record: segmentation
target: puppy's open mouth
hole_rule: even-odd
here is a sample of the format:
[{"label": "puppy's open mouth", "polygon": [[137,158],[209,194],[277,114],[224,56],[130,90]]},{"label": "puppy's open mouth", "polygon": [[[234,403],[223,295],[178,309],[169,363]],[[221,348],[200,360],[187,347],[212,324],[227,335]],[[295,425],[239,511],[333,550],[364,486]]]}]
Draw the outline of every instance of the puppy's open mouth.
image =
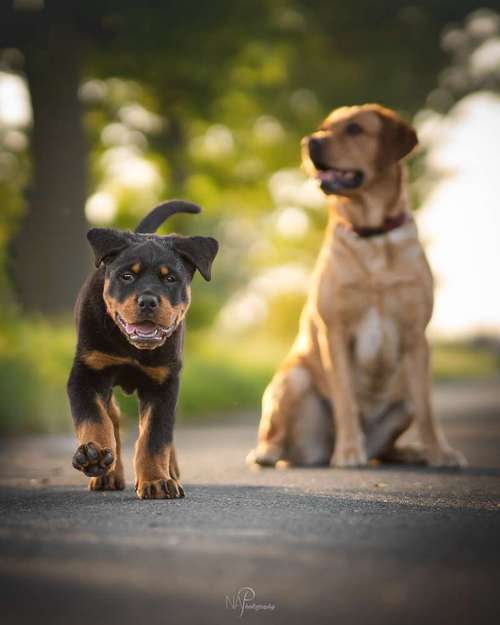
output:
[{"label": "puppy's open mouth", "polygon": [[328,166],[321,164],[315,163],[316,171],[316,177],[320,182],[320,186],[325,193],[335,193],[345,189],[353,189],[357,188],[362,184],[364,176],[362,171],[353,169],[342,169]]},{"label": "puppy's open mouth", "polygon": [[167,327],[155,323],[151,321],[142,321],[134,323],[129,323],[122,318],[118,313],[116,319],[117,323],[131,343],[142,344],[149,343],[153,345],[160,343],[172,335],[176,328],[176,324],[174,323]]}]

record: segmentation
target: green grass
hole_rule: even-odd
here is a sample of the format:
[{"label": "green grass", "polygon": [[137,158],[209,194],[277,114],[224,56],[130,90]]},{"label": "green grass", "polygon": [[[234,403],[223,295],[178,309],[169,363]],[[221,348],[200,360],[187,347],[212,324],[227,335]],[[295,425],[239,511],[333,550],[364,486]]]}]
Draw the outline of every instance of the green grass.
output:
[{"label": "green grass", "polygon": [[[43,319],[2,322],[0,338],[0,433],[45,432],[70,431],[72,427],[65,387],[74,351],[75,337],[72,321],[49,322]],[[249,410],[258,410],[262,393],[280,359],[286,351],[287,344],[258,333],[244,339],[230,339],[212,332],[191,332],[187,340],[178,416],[179,422],[197,422]],[[435,380],[477,379],[499,374],[500,359],[493,349],[470,342],[455,343],[438,343],[433,349],[433,371]],[[136,420],[137,406],[136,398],[119,394],[119,399],[127,419]]]},{"label": "green grass", "polygon": [[[259,351],[249,341],[245,344],[228,341],[223,342],[201,333],[192,333],[186,344],[178,413],[178,422],[193,422],[217,418],[229,414],[257,408],[264,389],[271,377],[278,358],[277,350],[264,349],[261,344]],[[137,413],[135,398],[120,393],[118,397],[123,411],[132,416]]]},{"label": "green grass", "polygon": [[481,379],[500,373],[500,354],[491,347],[484,345],[477,345],[473,342],[460,341],[462,342],[438,342],[433,346],[432,361],[434,380],[441,381],[463,379]]},{"label": "green grass", "polygon": [[3,323],[0,338],[0,432],[37,431],[55,432],[67,429],[68,415],[65,385],[71,362],[75,339],[72,324],[65,322],[53,324],[41,319],[33,319],[29,321]]},{"label": "green grass", "polygon": [[[66,321],[51,323],[42,319],[30,319],[4,324],[0,338],[0,433],[45,432],[71,431],[72,426],[65,387],[74,352],[75,336],[72,322]],[[202,333],[191,333],[186,344],[184,369],[182,374],[178,421],[198,421],[256,408],[259,404],[263,389],[270,378],[279,354],[261,345],[258,349],[247,339],[247,344],[223,342]],[[137,401],[135,396],[126,396],[118,390],[117,395],[126,419],[137,419]]]}]

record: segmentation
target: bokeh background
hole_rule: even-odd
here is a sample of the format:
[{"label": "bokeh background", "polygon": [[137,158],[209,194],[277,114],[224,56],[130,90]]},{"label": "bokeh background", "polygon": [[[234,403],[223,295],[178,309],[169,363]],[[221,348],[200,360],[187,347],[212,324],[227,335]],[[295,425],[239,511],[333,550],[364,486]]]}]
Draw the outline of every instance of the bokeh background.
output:
[{"label": "bokeh background", "polygon": [[[211,284],[196,277],[189,320],[179,420],[201,420],[258,410],[261,393],[293,337],[326,222],[325,199],[300,170],[299,138],[314,129],[329,110],[340,105],[378,101],[394,109],[417,126],[422,145],[410,164],[413,204],[437,279],[436,311],[430,333],[434,343],[434,376],[440,380],[497,376],[500,363],[500,205],[500,6],[463,0],[430,0],[413,4],[395,0],[213,0],[209,1],[95,0],[16,0],[0,4],[0,433],[70,430],[71,424],[64,388],[76,341],[71,306],[92,261],[85,236],[89,224],[132,228],[156,202],[179,196],[201,204],[202,216],[177,216],[163,231],[214,235],[222,243]],[[128,417],[135,418],[135,401],[120,397]]]}]

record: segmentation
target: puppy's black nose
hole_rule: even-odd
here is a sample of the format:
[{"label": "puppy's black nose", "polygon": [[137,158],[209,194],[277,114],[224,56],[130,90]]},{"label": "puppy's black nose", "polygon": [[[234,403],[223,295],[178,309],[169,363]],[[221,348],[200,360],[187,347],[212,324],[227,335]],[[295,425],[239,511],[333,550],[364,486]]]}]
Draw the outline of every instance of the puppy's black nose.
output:
[{"label": "puppy's black nose", "polygon": [[140,309],[146,312],[151,311],[158,307],[160,302],[159,303],[159,299],[156,295],[150,294],[143,294],[138,297],[138,304]]}]

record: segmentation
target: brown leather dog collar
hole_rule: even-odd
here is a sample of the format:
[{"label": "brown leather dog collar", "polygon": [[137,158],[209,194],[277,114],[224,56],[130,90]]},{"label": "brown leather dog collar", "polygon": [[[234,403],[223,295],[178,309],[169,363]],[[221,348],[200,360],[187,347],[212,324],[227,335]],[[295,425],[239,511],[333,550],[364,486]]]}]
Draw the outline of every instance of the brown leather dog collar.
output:
[{"label": "brown leather dog collar", "polygon": [[405,224],[409,217],[406,212],[402,212],[395,216],[386,218],[381,226],[375,227],[357,227],[353,225],[351,227],[354,232],[361,238],[368,238],[382,235]]}]

